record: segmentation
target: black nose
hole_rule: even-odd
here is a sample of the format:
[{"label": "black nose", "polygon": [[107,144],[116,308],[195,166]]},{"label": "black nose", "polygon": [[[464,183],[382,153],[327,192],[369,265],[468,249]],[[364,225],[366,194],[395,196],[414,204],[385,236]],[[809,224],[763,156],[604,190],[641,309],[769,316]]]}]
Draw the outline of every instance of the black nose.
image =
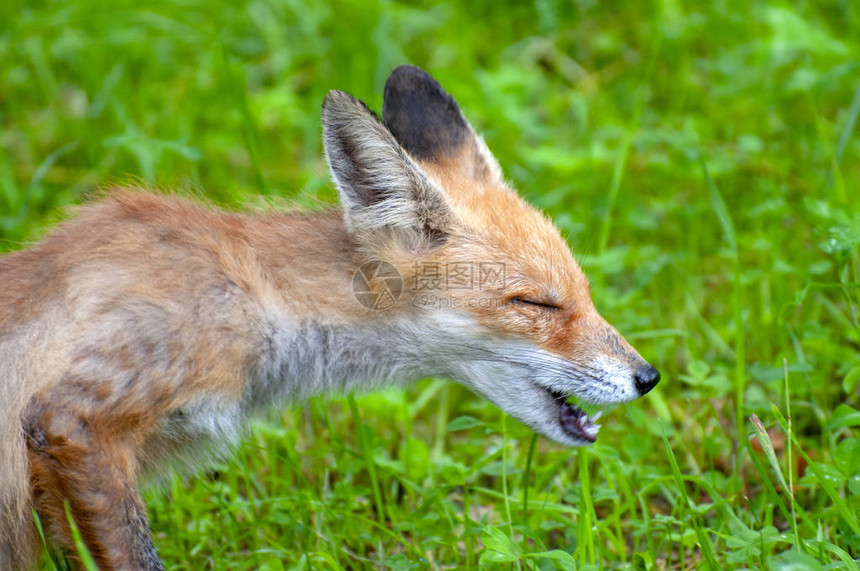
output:
[{"label": "black nose", "polygon": [[660,374],[657,369],[650,365],[646,365],[638,370],[635,374],[635,384],[640,396],[644,395],[653,389],[658,383],[660,379]]}]

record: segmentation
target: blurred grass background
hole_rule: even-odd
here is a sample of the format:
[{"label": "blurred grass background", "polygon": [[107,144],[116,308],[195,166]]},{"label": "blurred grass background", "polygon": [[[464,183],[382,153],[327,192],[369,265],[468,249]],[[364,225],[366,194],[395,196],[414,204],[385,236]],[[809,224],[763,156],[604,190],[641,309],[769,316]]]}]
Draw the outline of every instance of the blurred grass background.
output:
[{"label": "blurred grass background", "polygon": [[332,2],[188,0],[146,2],[77,0],[2,3],[0,14],[0,250],[16,249],[45,233],[69,205],[82,202],[101,185],[131,182],[176,189],[232,209],[282,201],[318,207],[337,201],[320,149],[319,105],[328,89],[344,89],[379,110],[384,80],[396,64],[411,63],[427,69],[453,94],[522,194],[557,220],[594,283],[596,306],[663,374],[664,381],[648,397],[610,413],[595,447],[570,451],[548,443],[461,388],[438,380],[351,399],[329,396],[291,407],[272,422],[257,425],[235,460],[147,492],[159,553],[172,569],[474,569],[858,568],[860,495],[860,204],[860,1],[835,1],[563,2]]}]

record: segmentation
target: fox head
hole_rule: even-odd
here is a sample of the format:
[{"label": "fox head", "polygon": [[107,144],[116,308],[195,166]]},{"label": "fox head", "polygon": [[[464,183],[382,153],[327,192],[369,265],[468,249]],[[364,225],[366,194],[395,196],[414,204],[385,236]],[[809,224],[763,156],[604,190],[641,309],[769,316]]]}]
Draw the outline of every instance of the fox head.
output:
[{"label": "fox head", "polygon": [[[594,443],[599,426],[568,398],[598,405],[627,402],[648,393],[661,377],[597,312],[591,300],[589,282],[574,259],[563,237],[547,218],[523,201],[504,180],[498,163],[464,117],[456,101],[426,72],[407,65],[393,70],[385,88],[382,121],[360,101],[343,92],[331,91],[323,103],[322,118],[326,156],[339,192],[347,228],[355,244],[359,262],[385,261],[403,279],[402,294],[382,313],[408,323],[417,333],[407,352],[429,374],[443,373],[467,386],[546,437],[566,445],[576,446]],[[384,287],[383,278],[371,281],[371,287]]]}]

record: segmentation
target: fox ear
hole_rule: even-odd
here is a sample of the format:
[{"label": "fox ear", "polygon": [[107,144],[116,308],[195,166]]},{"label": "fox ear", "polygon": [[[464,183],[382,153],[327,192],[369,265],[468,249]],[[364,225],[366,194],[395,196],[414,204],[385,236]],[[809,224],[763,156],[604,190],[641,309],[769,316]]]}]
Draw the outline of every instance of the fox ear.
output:
[{"label": "fox ear", "polygon": [[502,183],[501,169],[481,137],[477,135],[462,113],[456,101],[426,72],[416,67],[406,65],[395,68],[386,82],[384,94],[383,117],[386,125],[397,140],[417,160],[444,164],[459,170],[462,174],[480,182],[491,183]]},{"label": "fox ear", "polygon": [[423,249],[440,244],[446,240],[452,217],[451,213],[441,191],[428,179],[420,168],[403,150],[400,145],[372,111],[364,103],[341,91],[330,91],[322,104],[323,135],[326,158],[339,191],[348,229],[358,240],[380,231],[392,235],[410,250]]}]

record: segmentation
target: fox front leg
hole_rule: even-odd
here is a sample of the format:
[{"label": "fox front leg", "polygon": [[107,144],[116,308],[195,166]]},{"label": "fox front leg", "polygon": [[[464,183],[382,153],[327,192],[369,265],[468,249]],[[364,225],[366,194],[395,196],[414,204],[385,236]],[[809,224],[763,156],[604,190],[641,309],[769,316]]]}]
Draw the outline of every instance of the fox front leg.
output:
[{"label": "fox front leg", "polygon": [[152,541],[146,510],[137,487],[137,464],[132,443],[109,419],[84,417],[67,410],[41,406],[36,402],[30,402],[24,428],[27,434],[34,506],[50,541],[75,559],[77,554],[66,512],[66,504],[86,546],[100,569],[119,570],[163,570]]}]

